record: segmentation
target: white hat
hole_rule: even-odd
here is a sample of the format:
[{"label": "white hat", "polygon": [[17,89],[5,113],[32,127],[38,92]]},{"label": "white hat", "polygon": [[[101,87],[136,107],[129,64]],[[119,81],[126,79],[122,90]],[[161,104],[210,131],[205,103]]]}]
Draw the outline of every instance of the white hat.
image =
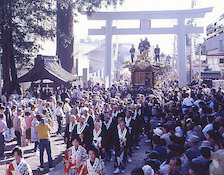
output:
[{"label": "white hat", "polygon": [[146,165],[142,167],[143,172],[144,170],[144,175],[154,175],[154,170],[150,167],[152,166]]},{"label": "white hat", "polygon": [[157,129],[153,129],[153,132],[158,136],[162,136],[163,132],[160,128],[155,128]]},{"label": "white hat", "polygon": [[69,98],[65,98],[66,103],[67,102],[71,100]]},{"label": "white hat", "polygon": [[89,109],[87,107],[83,107],[82,111],[83,109],[83,111],[86,110],[88,112]]}]

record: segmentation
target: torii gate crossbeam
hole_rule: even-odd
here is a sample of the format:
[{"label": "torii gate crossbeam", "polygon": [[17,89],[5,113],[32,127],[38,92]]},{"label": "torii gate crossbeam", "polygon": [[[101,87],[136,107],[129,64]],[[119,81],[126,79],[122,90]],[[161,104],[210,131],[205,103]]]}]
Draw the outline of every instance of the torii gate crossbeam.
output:
[{"label": "torii gate crossbeam", "polygon": [[[189,25],[185,25],[185,19],[192,18],[204,18],[206,13],[212,12],[213,8],[212,7],[208,8],[183,10],[157,11],[150,11],[118,12],[96,12],[89,16],[88,15],[88,20],[106,20],[106,26],[99,29],[89,29],[88,34],[91,35],[105,35],[106,43],[105,41],[106,48],[105,59],[104,72],[106,87],[111,87],[111,72],[112,50],[112,35],[138,35],[145,34],[143,35],[150,34],[176,34],[177,36],[178,58],[177,62],[178,66],[178,73],[179,87],[187,86],[187,71],[186,67],[185,44],[185,35],[193,33],[204,33],[204,27],[194,27]],[[169,28],[151,28],[148,22],[153,19],[177,19],[177,25]],[[113,20],[140,20],[140,28],[124,28],[120,29],[112,26]],[[81,13],[85,15],[87,13]]]}]

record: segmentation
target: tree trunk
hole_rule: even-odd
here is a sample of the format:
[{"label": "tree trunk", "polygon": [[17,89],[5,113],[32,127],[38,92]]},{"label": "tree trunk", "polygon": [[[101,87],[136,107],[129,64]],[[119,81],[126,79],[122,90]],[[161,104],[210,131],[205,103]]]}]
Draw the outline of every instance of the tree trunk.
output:
[{"label": "tree trunk", "polygon": [[16,91],[20,94],[21,93],[20,90],[19,84],[18,82],[17,71],[15,63],[15,57],[14,59],[13,49],[12,52],[10,61],[11,75],[12,83],[11,90],[18,90]]},{"label": "tree trunk", "polygon": [[[73,24],[73,10],[71,5],[73,1],[71,0],[68,8],[61,8],[60,5],[60,1],[57,1],[57,46],[56,54],[59,58],[61,62],[62,67],[67,71],[73,74],[75,73],[74,70],[74,58],[73,49],[74,43]],[[68,38],[69,42],[65,44],[65,42]]]},{"label": "tree trunk", "polygon": [[9,21],[11,20],[10,9],[10,0],[4,0],[6,1],[1,1],[1,4],[0,4],[3,8],[1,16],[2,17],[1,22],[1,29],[2,51],[3,49],[2,58],[3,77],[3,90],[9,92],[7,93],[11,93],[11,89],[10,70],[10,62],[12,51],[12,43],[11,45],[12,39],[12,33],[9,26]]}]

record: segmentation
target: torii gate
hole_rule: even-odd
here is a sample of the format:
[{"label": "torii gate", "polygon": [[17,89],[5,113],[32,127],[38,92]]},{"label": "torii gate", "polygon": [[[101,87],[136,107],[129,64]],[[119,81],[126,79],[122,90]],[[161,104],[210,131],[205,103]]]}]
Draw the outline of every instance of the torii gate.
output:
[{"label": "torii gate", "polygon": [[[158,11],[147,11],[113,12],[96,12],[89,16],[88,15],[88,20],[106,20],[106,26],[99,29],[89,29],[88,32],[89,35],[105,35],[105,47],[106,51],[105,56],[104,75],[106,87],[111,87],[111,72],[112,50],[112,35],[136,35],[145,34],[143,35],[150,34],[177,34],[177,39],[178,59],[177,59],[179,79],[179,87],[187,86],[187,74],[186,65],[185,46],[186,34],[197,33],[204,33],[204,27],[194,27],[190,25],[185,25],[185,19],[204,18],[206,13],[212,12],[213,8],[211,7],[209,8],[182,10]],[[151,28],[151,19],[177,19],[177,24],[172,27],[166,28]],[[140,20],[140,28],[122,28],[112,27],[113,20]],[[85,15],[87,13],[82,13]]]}]

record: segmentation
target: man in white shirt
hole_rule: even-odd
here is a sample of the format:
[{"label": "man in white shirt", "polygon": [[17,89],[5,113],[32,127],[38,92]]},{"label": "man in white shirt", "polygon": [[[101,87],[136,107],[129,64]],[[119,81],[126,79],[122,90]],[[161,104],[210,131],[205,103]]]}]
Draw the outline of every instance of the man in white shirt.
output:
[{"label": "man in white shirt", "polygon": [[205,137],[206,137],[208,131],[213,129],[213,123],[212,123],[214,120],[214,116],[210,115],[207,117],[207,120],[208,124],[206,125],[202,131]]},{"label": "man in white shirt", "polygon": [[78,88],[77,96],[78,94],[78,99],[82,99],[83,98],[83,94],[82,89],[81,87],[79,90]]},{"label": "man in white shirt", "polygon": [[43,104],[42,106],[42,102],[43,102],[40,98],[37,103],[38,103],[37,106],[37,111],[41,113],[42,113],[42,112],[44,109]]},{"label": "man in white shirt", "polygon": [[5,142],[4,136],[4,132],[7,131],[8,127],[7,129],[7,125],[5,121],[4,122],[5,115],[1,113],[0,114],[0,158],[4,156],[4,149],[5,145],[4,140]]},{"label": "man in white shirt", "polygon": [[77,86],[75,86],[72,93],[71,97],[75,99],[77,98],[78,91],[76,87]]},{"label": "man in white shirt", "polygon": [[55,116],[57,117],[58,129],[56,133],[57,134],[61,134],[62,125],[62,121],[64,116],[64,113],[62,108],[63,106],[63,102],[58,101],[60,102],[57,103],[57,107],[55,111]]},{"label": "man in white shirt", "polygon": [[193,98],[190,97],[190,94],[186,93],[186,98],[184,99],[182,104],[183,108],[183,112],[184,114],[187,109],[188,111],[190,107],[194,105],[194,101]]},{"label": "man in white shirt", "polygon": [[70,119],[69,120],[70,117],[72,108],[71,108],[69,103],[70,101],[69,97],[68,99],[67,97],[65,100],[64,108],[64,112],[66,119],[66,125],[69,123]]},{"label": "man in white shirt", "polygon": [[191,107],[194,103],[193,97],[192,99],[189,94],[186,94],[186,97],[183,101],[183,106]]},{"label": "man in white shirt", "polygon": [[203,99],[203,96],[200,94],[197,95],[197,99],[194,103],[194,105],[196,105],[199,109],[199,104],[200,102],[204,102],[205,101],[201,99]]}]

